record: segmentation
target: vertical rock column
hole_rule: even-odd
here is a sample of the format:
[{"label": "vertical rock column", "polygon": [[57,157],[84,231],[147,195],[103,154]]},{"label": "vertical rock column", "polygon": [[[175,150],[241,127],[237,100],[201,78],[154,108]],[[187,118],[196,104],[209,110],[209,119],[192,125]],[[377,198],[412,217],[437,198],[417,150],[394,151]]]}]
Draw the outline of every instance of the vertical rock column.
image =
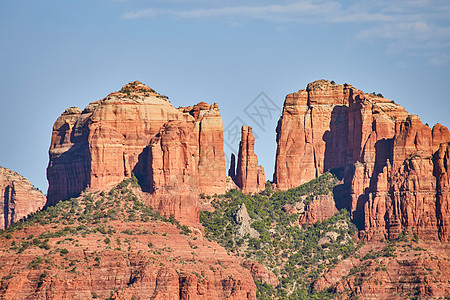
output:
[{"label": "vertical rock column", "polygon": [[438,231],[439,237],[441,241],[448,241],[450,232],[450,179],[449,175],[450,169],[450,143],[442,143],[434,156],[435,162],[434,166],[435,168],[435,175],[437,179],[436,210],[438,225]]},{"label": "vertical rock column", "polygon": [[264,168],[258,165],[258,160],[256,155],[254,152],[254,147],[255,139],[252,133],[252,127],[248,127],[248,131],[246,126],[242,126],[242,131],[238,157],[236,177],[236,183],[238,187],[242,189],[244,193],[255,193],[265,189],[265,179]]}]

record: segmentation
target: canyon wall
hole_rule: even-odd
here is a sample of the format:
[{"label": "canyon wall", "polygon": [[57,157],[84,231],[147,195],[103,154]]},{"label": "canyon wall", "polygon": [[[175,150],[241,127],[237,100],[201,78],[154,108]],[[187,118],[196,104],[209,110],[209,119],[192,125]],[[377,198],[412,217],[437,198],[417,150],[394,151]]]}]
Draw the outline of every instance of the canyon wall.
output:
[{"label": "canyon wall", "polygon": [[46,197],[38,190],[24,177],[15,172],[0,166],[0,223],[1,221],[0,229],[5,229],[12,224],[17,222],[28,215],[41,209],[46,204]]},{"label": "canyon wall", "polygon": [[418,117],[410,114],[401,106],[378,95],[364,93],[348,84],[338,85],[325,80],[321,80],[308,84],[306,89],[286,96],[283,112],[277,127],[277,149],[274,182],[278,188],[283,190],[297,186],[314,178],[329,170],[334,170],[344,179],[340,195],[342,196],[337,203],[338,208],[346,208],[350,210],[353,220],[362,231],[361,234],[368,239],[381,237],[396,238],[400,232],[410,233],[415,232],[422,238],[448,240],[449,223],[448,146],[450,135],[447,128],[437,123],[433,129],[421,123]]}]

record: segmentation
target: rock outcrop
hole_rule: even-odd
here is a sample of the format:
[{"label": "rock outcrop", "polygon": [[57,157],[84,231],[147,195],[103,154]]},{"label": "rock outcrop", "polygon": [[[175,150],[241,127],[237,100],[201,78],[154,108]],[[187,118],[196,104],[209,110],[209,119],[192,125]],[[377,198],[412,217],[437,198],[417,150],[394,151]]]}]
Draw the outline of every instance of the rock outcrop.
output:
[{"label": "rock outcrop", "polygon": [[46,197],[38,190],[24,177],[15,172],[0,166],[0,201],[0,223],[1,221],[0,229],[5,229],[12,224],[17,222],[28,215],[41,209],[46,204]]},{"label": "rock outcrop", "polygon": [[234,217],[236,222],[239,226],[237,230],[237,235],[241,237],[248,235],[252,238],[258,238],[259,234],[257,230],[252,227],[251,226],[252,220],[248,213],[248,212],[244,202],[243,202],[240,208],[236,213]]},{"label": "rock outcrop", "polygon": [[432,130],[427,126],[421,123],[419,118],[408,114],[402,106],[382,97],[364,93],[348,84],[336,85],[323,79],[309,84],[306,89],[287,96],[282,116],[277,127],[277,151],[274,181],[278,189],[287,189],[297,186],[314,178],[329,170],[335,170],[343,176],[342,194],[348,196],[338,205],[349,209],[355,222],[365,238],[384,237],[395,238],[401,232],[417,232],[422,238],[448,240],[449,223],[448,206],[448,166],[446,153],[450,139],[448,129],[438,123]]},{"label": "rock outcrop", "polygon": [[323,221],[331,217],[338,212],[335,202],[332,195],[316,195],[312,201],[307,204],[305,210],[300,214],[299,219],[299,224],[301,225],[306,223],[309,224],[313,224],[317,222]]},{"label": "rock outcrop", "polygon": [[[222,122],[217,104],[209,105],[203,102],[191,107],[174,108],[168,99],[136,80],[126,85],[118,92],[111,93],[104,99],[91,103],[83,110],[76,108],[69,108],[55,121],[49,153],[50,160],[47,170],[47,176],[49,183],[47,205],[53,205],[61,200],[76,196],[82,191],[88,188],[93,191],[109,189],[134,173],[144,190],[151,192],[158,190],[171,190],[173,195],[195,181],[199,193],[190,196],[195,197],[200,193],[210,194],[226,192],[226,171],[223,146]],[[173,155],[163,151],[157,152],[178,161],[163,161],[162,170],[152,169],[153,174],[149,173],[149,165],[158,168],[157,164],[161,162],[161,157],[157,157],[155,144],[159,143],[168,150],[184,148],[191,156],[183,156],[175,150]],[[172,134],[175,127],[186,135],[189,130],[189,141],[176,139]],[[163,128],[169,129],[160,134],[167,135],[167,140],[174,138],[170,145],[155,138]],[[167,175],[154,179],[170,170],[173,178],[168,179]],[[180,207],[185,204],[170,203],[169,207]],[[167,125],[171,121],[178,121],[177,126]],[[185,182],[186,176],[191,178],[189,183]],[[154,153],[149,156],[151,147]],[[182,173],[190,171],[189,176]],[[184,187],[177,187],[179,182]],[[193,144],[188,147],[185,143]],[[185,198],[179,195],[178,199]]]},{"label": "rock outcrop", "polygon": [[[264,168],[258,165],[258,160],[254,150],[255,139],[252,133],[252,127],[248,127],[244,125],[241,130],[241,139],[238,156],[237,167],[235,178],[236,185],[245,193],[255,193],[265,189],[265,179]],[[230,171],[231,175],[234,172]]]}]

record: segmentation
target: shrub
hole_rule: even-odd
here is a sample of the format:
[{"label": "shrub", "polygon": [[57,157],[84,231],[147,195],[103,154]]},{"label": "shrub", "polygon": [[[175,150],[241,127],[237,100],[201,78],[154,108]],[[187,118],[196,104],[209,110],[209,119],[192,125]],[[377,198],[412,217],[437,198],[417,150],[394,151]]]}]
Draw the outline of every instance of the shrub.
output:
[{"label": "shrub", "polygon": [[36,270],[40,268],[40,264],[43,262],[43,258],[39,256],[38,256],[33,260],[32,260],[28,266],[30,268]]}]

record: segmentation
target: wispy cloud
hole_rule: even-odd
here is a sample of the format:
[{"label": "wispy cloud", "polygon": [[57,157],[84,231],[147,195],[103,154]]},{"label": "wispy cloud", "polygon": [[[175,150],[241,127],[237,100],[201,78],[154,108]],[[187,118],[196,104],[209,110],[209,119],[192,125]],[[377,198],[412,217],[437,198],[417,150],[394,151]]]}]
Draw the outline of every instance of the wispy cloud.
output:
[{"label": "wispy cloud", "polygon": [[149,8],[125,13],[121,18],[128,19],[151,18],[163,15],[187,19],[232,19],[245,18],[248,20],[253,20],[258,19],[273,22],[283,22],[314,23],[321,22],[328,23],[381,21],[390,19],[390,16],[377,13],[373,13],[362,12],[360,16],[352,15],[347,15],[341,4],[334,1],[297,1],[297,2],[283,5],[235,6],[204,8],[183,9],[179,10],[169,9]]},{"label": "wispy cloud", "polygon": [[245,6],[237,6],[206,8],[198,8],[181,10],[145,9],[132,12],[128,12],[123,15],[123,19],[135,19],[147,17],[154,17],[160,15],[169,15],[181,18],[192,19],[230,18],[238,18],[261,19],[278,22],[282,21],[281,15],[289,20],[293,15],[310,14],[323,14],[339,8],[340,4],[333,2],[318,4],[314,4],[308,1],[286,5]]},{"label": "wispy cloud", "polygon": [[303,24],[327,26],[334,24],[356,24],[353,34],[357,39],[370,41],[377,40],[385,40],[387,53],[399,53],[416,49],[430,49],[439,54],[440,59],[431,60],[435,66],[440,64],[436,61],[447,61],[450,54],[450,0],[400,0],[396,1],[380,0],[356,0],[343,3],[333,0],[314,1],[310,0],[302,0],[300,1],[282,1],[281,4],[238,5],[220,6],[218,1],[210,1],[211,4],[203,3],[201,8],[191,5],[180,9],[156,7],[127,12],[121,16],[125,19],[130,20],[143,18],[170,17],[179,19],[198,20],[228,20],[232,24],[259,20],[281,24]]},{"label": "wispy cloud", "polygon": [[156,17],[165,13],[163,11],[159,9],[147,8],[149,9],[144,9],[133,12],[129,12],[125,13],[122,17],[124,19],[130,20],[134,19],[147,18],[151,18]]}]

